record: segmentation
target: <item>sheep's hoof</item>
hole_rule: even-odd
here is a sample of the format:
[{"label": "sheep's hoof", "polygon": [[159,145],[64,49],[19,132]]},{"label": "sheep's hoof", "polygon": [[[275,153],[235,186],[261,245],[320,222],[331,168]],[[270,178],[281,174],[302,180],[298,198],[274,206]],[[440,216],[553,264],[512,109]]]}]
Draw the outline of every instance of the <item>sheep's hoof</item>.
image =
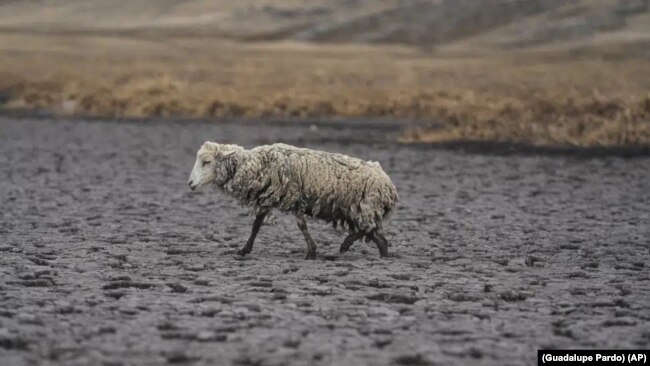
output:
[{"label": "sheep's hoof", "polygon": [[238,255],[243,256],[244,256],[250,253],[251,251],[252,250],[245,248],[243,248],[238,251],[237,252]]},{"label": "sheep's hoof", "polygon": [[349,250],[349,246],[347,246],[344,244],[343,243],[340,247],[339,253],[340,252],[342,254],[348,251]]},{"label": "sheep's hoof", "polygon": [[305,258],[307,260],[312,260],[316,259],[316,253],[314,252],[308,252]]},{"label": "sheep's hoof", "polygon": [[385,245],[379,245],[378,243],[378,249],[380,256],[380,258],[384,258],[388,257],[388,253],[387,246]]}]

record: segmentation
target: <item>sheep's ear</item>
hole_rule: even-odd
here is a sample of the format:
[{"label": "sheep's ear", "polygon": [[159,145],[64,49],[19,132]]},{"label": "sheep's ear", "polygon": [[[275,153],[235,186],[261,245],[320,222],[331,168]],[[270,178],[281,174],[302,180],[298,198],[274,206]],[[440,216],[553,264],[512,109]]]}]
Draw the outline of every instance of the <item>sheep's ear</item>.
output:
[{"label": "sheep's ear", "polygon": [[222,156],[227,157],[235,153],[237,151],[233,150],[230,150],[232,151],[227,151],[222,154],[224,155]]}]

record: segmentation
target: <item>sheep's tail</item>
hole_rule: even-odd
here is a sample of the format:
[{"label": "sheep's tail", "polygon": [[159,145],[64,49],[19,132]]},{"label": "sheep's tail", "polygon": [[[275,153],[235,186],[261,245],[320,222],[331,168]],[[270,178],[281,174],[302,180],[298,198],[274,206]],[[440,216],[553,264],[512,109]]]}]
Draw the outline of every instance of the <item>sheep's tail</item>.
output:
[{"label": "sheep's tail", "polygon": [[379,220],[378,221],[378,228],[381,229],[381,223],[390,219],[396,205],[399,200],[399,196],[394,185],[391,183],[389,190],[388,198],[385,202],[384,207],[384,211]]}]

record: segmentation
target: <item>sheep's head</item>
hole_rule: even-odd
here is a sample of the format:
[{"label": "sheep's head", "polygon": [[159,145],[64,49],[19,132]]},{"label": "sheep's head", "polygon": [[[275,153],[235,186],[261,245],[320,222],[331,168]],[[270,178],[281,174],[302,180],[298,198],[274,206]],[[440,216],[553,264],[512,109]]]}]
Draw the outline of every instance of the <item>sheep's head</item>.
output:
[{"label": "sheep's head", "polygon": [[244,149],[238,145],[220,144],[212,142],[205,142],[201,147],[197,153],[197,158],[189,178],[188,184],[193,191],[211,183],[222,185],[232,177],[232,164],[228,161],[230,156],[236,152]]}]

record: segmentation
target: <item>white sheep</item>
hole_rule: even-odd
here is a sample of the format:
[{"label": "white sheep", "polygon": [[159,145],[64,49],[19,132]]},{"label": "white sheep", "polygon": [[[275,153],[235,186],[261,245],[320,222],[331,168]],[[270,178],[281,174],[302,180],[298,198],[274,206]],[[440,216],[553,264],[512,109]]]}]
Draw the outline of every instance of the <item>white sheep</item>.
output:
[{"label": "white sheep", "polygon": [[245,206],[252,207],[256,215],[251,234],[246,244],[238,253],[243,256],[251,252],[254,240],[267,213],[272,209],[294,214],[299,228],[303,234],[307,244],[306,259],[316,259],[316,245],[308,233],[305,215],[331,222],[335,228],[338,222],[347,227],[349,234],[339,248],[341,253],[346,252],[355,241],[364,237],[375,242],[381,257],[388,256],[388,242],[381,232],[382,224],[396,204],[399,198],[395,187],[378,162],[368,162],[344,155],[279,144],[261,146],[248,150],[236,145],[205,142],[199,150],[188,184],[192,190],[211,184],[239,200]]}]

